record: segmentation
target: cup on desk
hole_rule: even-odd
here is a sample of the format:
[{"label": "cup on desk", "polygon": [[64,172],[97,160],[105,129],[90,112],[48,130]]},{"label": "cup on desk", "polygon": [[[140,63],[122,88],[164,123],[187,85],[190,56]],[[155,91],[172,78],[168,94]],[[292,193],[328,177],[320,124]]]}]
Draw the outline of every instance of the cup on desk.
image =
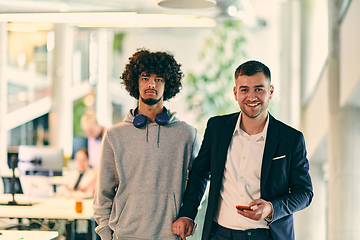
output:
[{"label": "cup on desk", "polygon": [[83,209],[83,203],[82,199],[76,199],[75,202],[75,211],[78,213],[82,213]]}]

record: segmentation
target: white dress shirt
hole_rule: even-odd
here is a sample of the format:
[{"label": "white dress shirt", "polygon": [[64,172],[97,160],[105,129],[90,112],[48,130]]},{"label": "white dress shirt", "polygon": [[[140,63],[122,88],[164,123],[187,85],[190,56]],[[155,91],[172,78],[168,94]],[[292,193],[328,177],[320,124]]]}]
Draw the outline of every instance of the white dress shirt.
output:
[{"label": "white dress shirt", "polygon": [[255,221],[244,217],[237,213],[236,205],[243,205],[248,206],[251,201],[260,198],[260,183],[261,169],[264,149],[268,125],[269,117],[267,118],[265,126],[261,133],[254,135],[250,135],[248,134],[240,128],[240,123],[242,114],[240,113],[227,154],[227,159],[224,172],[223,185],[220,194],[220,200],[219,209],[216,220],[218,224],[224,227],[237,230],[244,230],[258,228],[268,228],[267,224],[265,220]]}]

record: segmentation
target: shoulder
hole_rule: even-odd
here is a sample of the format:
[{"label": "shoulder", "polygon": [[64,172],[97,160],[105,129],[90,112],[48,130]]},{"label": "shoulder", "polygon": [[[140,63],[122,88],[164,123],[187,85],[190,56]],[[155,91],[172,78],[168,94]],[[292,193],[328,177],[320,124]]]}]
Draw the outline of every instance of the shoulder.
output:
[{"label": "shoulder", "polygon": [[126,122],[119,122],[110,127],[106,130],[104,135],[103,138],[108,139],[114,137],[118,138],[118,137],[123,135],[127,135],[134,131],[135,128],[132,123]]},{"label": "shoulder", "polygon": [[[174,126],[177,125],[177,127],[179,127],[185,130],[187,130],[191,131],[195,130],[195,127],[194,127],[188,123],[184,121],[179,121],[175,123]],[[170,125],[171,127],[171,124]]]},{"label": "shoulder", "polygon": [[118,123],[117,123],[107,129],[106,131],[107,135],[109,133],[122,131],[130,126],[133,127],[132,123],[126,122],[120,122]]},{"label": "shoulder", "polygon": [[239,112],[235,112],[237,113],[233,113],[224,115],[220,115],[214,116],[210,118],[209,117],[208,124],[208,125],[211,124],[217,124],[221,123],[223,124],[230,120],[235,119],[237,120],[239,116]]},{"label": "shoulder", "polygon": [[178,121],[174,123],[167,125],[170,127],[171,131],[175,131],[179,136],[184,136],[184,134],[190,135],[192,139],[196,137],[197,133],[197,129],[193,126],[184,121]]}]

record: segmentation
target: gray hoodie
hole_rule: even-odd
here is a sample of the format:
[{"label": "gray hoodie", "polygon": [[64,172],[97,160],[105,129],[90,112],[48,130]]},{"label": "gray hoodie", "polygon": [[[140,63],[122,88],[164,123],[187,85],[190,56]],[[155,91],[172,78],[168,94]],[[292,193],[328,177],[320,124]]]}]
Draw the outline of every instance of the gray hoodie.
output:
[{"label": "gray hoodie", "polygon": [[176,220],[185,189],[187,173],[200,148],[196,129],[184,122],[176,118],[174,113],[171,114],[169,124],[160,126],[156,123],[147,123],[143,128],[136,128],[132,123],[134,116],[130,110],[123,122],[119,123],[108,129],[103,138],[100,160],[98,178],[93,207],[95,220],[98,224],[96,231],[103,240],[117,239],[126,240],[142,240],[146,239],[153,240],[165,240],[178,239],[172,232],[171,225]]}]

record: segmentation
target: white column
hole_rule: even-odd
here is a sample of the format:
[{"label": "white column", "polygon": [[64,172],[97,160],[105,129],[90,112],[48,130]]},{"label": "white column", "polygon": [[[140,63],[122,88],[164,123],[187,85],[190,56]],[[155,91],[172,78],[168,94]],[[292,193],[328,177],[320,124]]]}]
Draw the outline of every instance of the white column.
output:
[{"label": "white column", "polygon": [[[281,103],[281,117],[284,117],[284,121],[303,132],[306,138],[305,114],[301,99],[303,86],[300,80],[301,75],[300,70],[302,49],[301,48],[301,3],[297,0],[285,1],[282,5],[282,50],[281,54],[282,60]],[[325,240],[326,210],[322,203],[326,200],[326,183],[324,180],[323,163],[326,159],[319,160],[313,159],[309,159],[310,165],[310,172],[314,189],[316,189],[316,197],[308,208],[294,214],[295,228],[295,238],[299,240]]]},{"label": "white column", "polygon": [[358,204],[360,197],[360,189],[358,185],[360,181],[360,173],[359,175],[360,163],[359,159],[360,153],[360,109],[355,107],[341,106],[340,101],[340,82],[347,79],[340,79],[340,60],[346,64],[346,59],[340,59],[340,29],[339,20],[341,5],[343,1],[337,0],[329,0],[329,54],[328,58],[329,70],[328,78],[329,94],[329,114],[330,118],[329,125],[329,134],[328,157],[329,167],[328,202],[328,240],[349,239],[358,239],[360,220],[358,212]]},{"label": "white column", "polygon": [[109,82],[111,79],[111,74],[109,78],[109,71],[110,65],[109,67],[108,61],[109,51],[112,51],[112,46],[109,42],[109,34],[107,29],[104,28],[97,31],[98,47],[98,79],[96,87],[96,116],[98,121],[100,125],[107,126],[112,126],[112,111],[111,98],[109,88]]},{"label": "white column", "polygon": [[314,190],[314,195],[315,195],[311,204],[308,208],[299,212],[294,214],[295,220],[295,239],[300,240],[326,240],[326,218],[327,216],[326,211],[327,209],[325,204],[327,200],[327,173],[326,168],[324,163],[325,159],[312,159],[310,167],[310,173]]},{"label": "white column", "polygon": [[7,33],[7,23],[3,22],[0,22],[0,173],[6,169],[8,169],[7,162],[7,134],[6,125],[7,105],[7,51],[8,47],[7,44],[8,40]]},{"label": "white column", "polygon": [[54,24],[55,41],[53,52],[53,71],[52,75],[53,79],[52,90],[52,109],[49,115],[49,119],[50,145],[64,148],[64,154],[67,161],[71,156],[72,152],[73,132],[73,100],[70,93],[71,88],[73,42],[74,42],[73,35],[73,28],[66,24]]}]

